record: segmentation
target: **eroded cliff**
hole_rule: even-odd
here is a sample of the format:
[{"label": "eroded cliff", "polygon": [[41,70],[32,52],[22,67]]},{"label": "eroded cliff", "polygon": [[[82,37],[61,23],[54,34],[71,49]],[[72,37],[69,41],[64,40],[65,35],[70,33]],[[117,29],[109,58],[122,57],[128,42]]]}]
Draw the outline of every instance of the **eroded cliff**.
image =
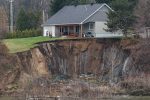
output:
[{"label": "eroded cliff", "polygon": [[120,43],[121,43],[120,40],[106,39],[99,39],[101,40],[95,39],[85,39],[81,40],[75,40],[65,41],[49,42],[41,43],[35,48],[29,51],[23,53],[19,53],[17,54],[20,61],[20,63],[22,67],[25,72],[33,76],[50,75],[48,76],[59,75],[66,75],[70,77],[75,78],[79,77],[79,75],[84,74],[93,74],[97,76],[99,78],[103,80],[109,80],[113,77],[109,74],[112,74],[114,78],[117,81],[119,77],[122,77],[125,72],[127,66],[125,66],[125,62],[127,58],[128,58],[130,54],[129,50],[123,49]]},{"label": "eroded cliff", "polygon": [[[57,78],[74,79],[80,79],[83,77],[88,79],[88,76],[91,76],[101,84],[106,83],[111,86],[117,85],[125,88],[142,89],[141,88],[149,87],[149,85],[143,87],[143,81],[140,77],[146,78],[147,81],[144,80],[145,83],[150,81],[148,78],[150,71],[149,67],[150,63],[149,54],[150,54],[149,50],[150,46],[147,40],[141,40],[146,42],[140,42],[136,40],[126,39],[123,40],[119,39],[74,39],[72,40],[47,41],[43,43],[39,43],[38,46],[28,51],[19,53],[16,54],[17,60],[16,62],[18,67],[17,79],[20,87],[27,87],[31,81],[32,83],[37,79],[42,79],[43,81],[38,83],[41,83],[49,80],[53,80]],[[138,82],[141,84],[136,84],[134,83]],[[144,58],[145,60],[141,59]]]}]

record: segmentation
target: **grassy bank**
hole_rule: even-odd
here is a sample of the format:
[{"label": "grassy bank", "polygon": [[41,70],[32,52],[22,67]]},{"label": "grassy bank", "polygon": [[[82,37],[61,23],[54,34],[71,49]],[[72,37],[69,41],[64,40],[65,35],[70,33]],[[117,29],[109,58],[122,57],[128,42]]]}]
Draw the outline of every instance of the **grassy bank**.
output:
[{"label": "grassy bank", "polygon": [[[35,44],[39,42],[49,41],[54,40],[61,40],[68,39],[66,40],[73,39],[80,39],[82,38],[77,38],[73,37],[72,39],[72,37],[62,38],[54,38],[46,37],[38,36],[40,37],[35,37],[23,38],[9,39],[4,39],[3,42],[7,47],[8,48],[10,53],[22,52],[30,49],[31,48],[35,47],[36,45]],[[117,39],[122,39],[120,38],[114,38]],[[90,39],[88,38],[83,38],[86,39]],[[106,38],[102,38],[100,39],[104,39]],[[108,39],[113,39],[111,38],[110,38]]]},{"label": "grassy bank", "polygon": [[34,47],[35,45],[36,47],[35,43],[46,41],[59,39],[63,39],[61,38],[53,38],[45,37],[39,36],[41,37],[35,37],[25,38],[11,39],[7,39],[3,40],[3,42],[7,47],[8,48],[10,53],[22,52],[23,51],[29,50],[29,49]]}]

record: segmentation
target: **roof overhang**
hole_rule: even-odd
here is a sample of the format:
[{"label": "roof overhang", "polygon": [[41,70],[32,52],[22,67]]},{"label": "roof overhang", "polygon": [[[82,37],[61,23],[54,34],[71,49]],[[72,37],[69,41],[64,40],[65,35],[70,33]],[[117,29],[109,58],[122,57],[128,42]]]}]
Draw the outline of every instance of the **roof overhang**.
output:
[{"label": "roof overhang", "polygon": [[81,25],[81,23],[65,23],[63,24],[44,24],[40,25],[43,27],[48,26],[61,26],[74,25]]}]

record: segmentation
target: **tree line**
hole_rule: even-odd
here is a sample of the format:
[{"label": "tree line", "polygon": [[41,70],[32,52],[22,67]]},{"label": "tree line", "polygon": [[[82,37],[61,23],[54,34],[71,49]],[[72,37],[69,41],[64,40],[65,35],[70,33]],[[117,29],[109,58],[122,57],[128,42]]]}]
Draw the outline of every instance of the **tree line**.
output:
[{"label": "tree line", "polygon": [[[120,30],[126,35],[131,32],[133,33],[134,32],[138,31],[140,27],[149,27],[150,25],[150,13],[149,15],[150,10],[149,3],[150,5],[150,0],[48,0],[45,2],[49,2],[49,7],[45,7],[48,8],[49,8],[49,16],[51,16],[56,13],[63,7],[66,5],[77,5],[81,4],[98,3],[106,3],[114,10],[107,13],[108,15],[108,19],[106,24],[108,27],[108,29],[105,29],[106,31],[113,32]],[[42,10],[32,10],[26,11],[26,9],[25,8],[21,8],[19,12],[16,21],[16,29],[20,31],[26,30],[29,29],[34,29],[39,28],[42,23]],[[44,10],[44,7],[43,8]]]},{"label": "tree line", "polygon": [[22,31],[28,29],[35,29],[39,27],[41,22],[40,17],[41,19],[41,13],[39,12],[24,12],[26,11],[22,8],[21,7],[19,14],[18,13],[17,23],[17,27],[16,25],[17,29],[17,30]]},{"label": "tree line", "polygon": [[76,5],[83,4],[96,3],[105,3],[110,4],[112,0],[53,0],[53,2],[52,0],[50,4],[51,8],[51,12],[50,10],[51,14],[57,13],[56,12],[58,11],[63,7],[66,5]]}]

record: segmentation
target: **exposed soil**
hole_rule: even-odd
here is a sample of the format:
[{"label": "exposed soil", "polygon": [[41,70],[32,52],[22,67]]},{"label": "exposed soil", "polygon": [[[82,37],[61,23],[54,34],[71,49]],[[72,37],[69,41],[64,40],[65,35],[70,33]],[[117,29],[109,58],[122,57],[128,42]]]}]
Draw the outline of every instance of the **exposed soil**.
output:
[{"label": "exposed soil", "polygon": [[150,44],[149,39],[145,40],[126,39],[120,40],[122,39],[75,39],[71,40],[48,41],[43,43],[39,43],[38,46],[28,51],[15,54],[7,54],[7,48],[2,44],[0,44],[0,81],[0,94],[4,94],[19,95],[29,94],[38,95],[61,96],[69,96],[86,97],[92,95],[99,97],[106,96],[114,94],[120,94],[143,95],[149,95],[150,85],[146,83],[150,83]]}]

